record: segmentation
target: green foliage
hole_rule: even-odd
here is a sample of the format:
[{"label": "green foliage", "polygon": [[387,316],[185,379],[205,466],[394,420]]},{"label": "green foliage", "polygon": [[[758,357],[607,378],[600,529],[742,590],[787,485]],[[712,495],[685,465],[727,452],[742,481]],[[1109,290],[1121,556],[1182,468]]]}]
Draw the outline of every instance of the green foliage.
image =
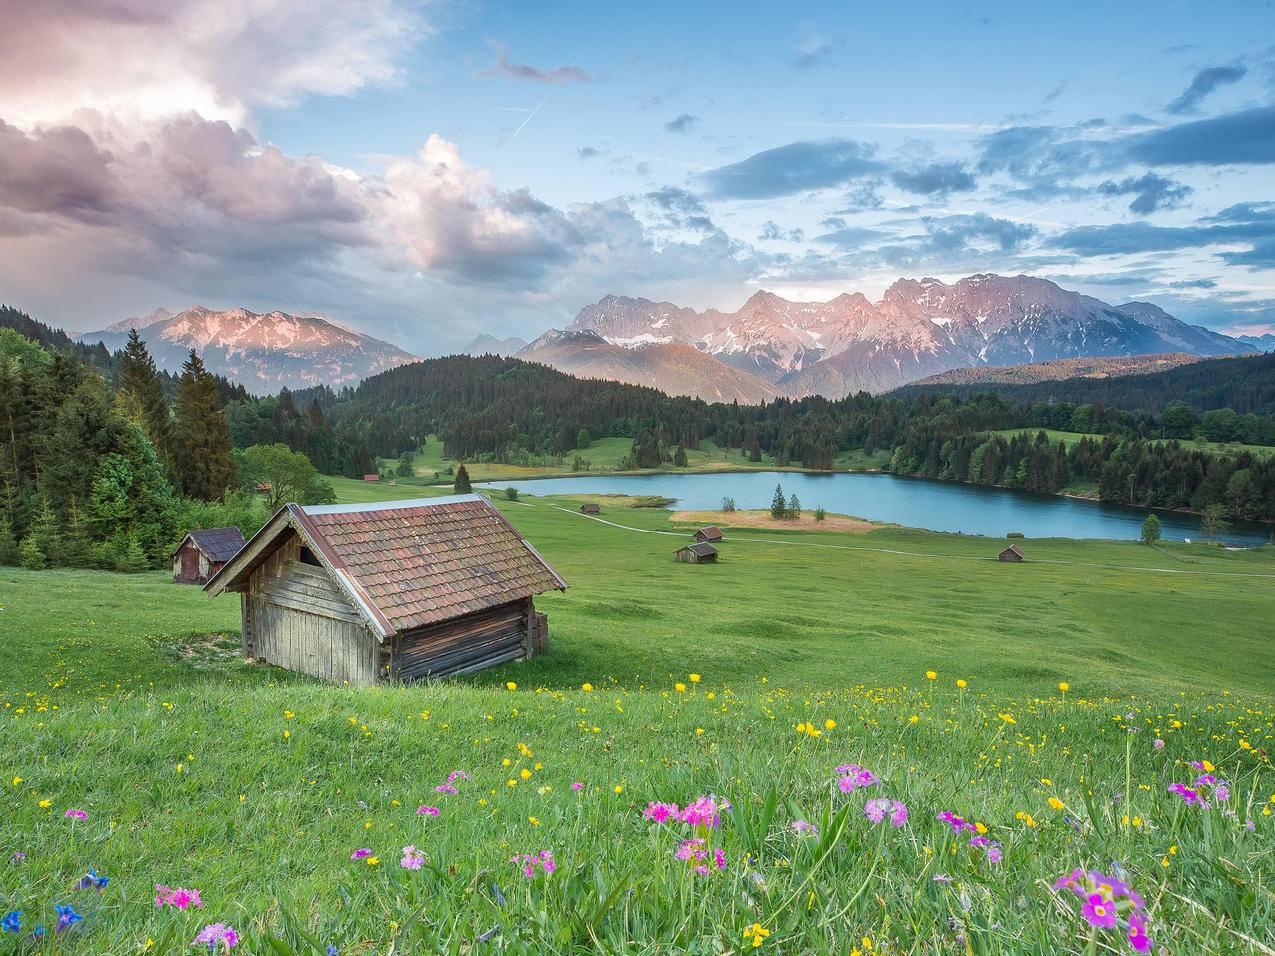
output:
[{"label": "green foliage", "polygon": [[268,508],[272,513],[288,501],[299,504],[327,504],[335,502],[335,494],[330,483],[321,478],[316,468],[304,454],[292,450],[282,443],[269,445],[254,445],[235,453],[236,469],[246,490],[262,484],[270,486],[266,496]]},{"label": "green foliage", "polygon": [[187,495],[207,501],[218,499],[234,485],[233,442],[215,378],[207,372],[200,358],[192,349],[183,368],[175,402],[174,455],[183,490]]},{"label": "green foliage", "polygon": [[796,520],[800,518],[801,512],[801,505],[797,495],[794,492],[789,498],[784,513],[784,517],[788,520]]},{"label": "green foliage", "polygon": [[463,463],[458,466],[453,486],[454,494],[467,494],[472,492],[472,487],[469,475]]},{"label": "green foliage", "polygon": [[21,542],[19,547],[18,560],[20,567],[30,570],[41,570],[47,567],[47,560],[34,534],[25,537]]},{"label": "green foliage", "polygon": [[772,500],[770,508],[770,513],[772,518],[777,520],[782,519],[786,516],[787,506],[787,500],[783,492],[781,484],[777,484]]},{"label": "green foliage", "polygon": [[510,486],[505,489],[504,496],[507,501],[519,501],[519,492],[517,488]]},{"label": "green foliage", "polygon": [[827,515],[825,509],[821,505],[815,507],[813,514],[815,522],[821,522],[825,520]]},{"label": "green foliage", "polygon": [[1225,520],[1225,508],[1220,504],[1214,504],[1206,505],[1201,514],[1200,529],[1203,536],[1210,540],[1229,529],[1230,523]]},{"label": "green foliage", "polygon": [[19,553],[18,544],[13,533],[12,525],[7,515],[0,511],[0,565],[12,565],[17,563]]},{"label": "green foliage", "polygon": [[150,564],[147,557],[140,544],[136,534],[129,534],[125,540],[114,562],[114,570],[121,573],[138,573],[148,570]]},{"label": "green foliage", "polygon": [[735,498],[728,496],[722,498],[721,503],[721,511],[728,513],[733,512],[737,510]]},{"label": "green foliage", "polygon": [[395,471],[396,477],[405,478],[414,476],[414,461],[415,457],[414,453],[410,451],[406,451],[400,457]]},{"label": "green foliage", "polygon": [[1152,514],[1147,516],[1141,526],[1140,539],[1142,544],[1148,546],[1153,546],[1161,539],[1161,524],[1157,516]]},{"label": "green foliage", "polygon": [[178,508],[175,539],[169,542],[169,550],[176,546],[180,537],[188,530],[194,528],[238,527],[247,539],[256,533],[270,514],[263,506],[260,498],[251,492],[241,489],[227,493],[220,501],[206,502],[195,499],[181,499]]},{"label": "green foliage", "polygon": [[672,463],[676,467],[683,468],[687,466],[687,457],[685,449],[683,445],[679,443],[673,456]]}]

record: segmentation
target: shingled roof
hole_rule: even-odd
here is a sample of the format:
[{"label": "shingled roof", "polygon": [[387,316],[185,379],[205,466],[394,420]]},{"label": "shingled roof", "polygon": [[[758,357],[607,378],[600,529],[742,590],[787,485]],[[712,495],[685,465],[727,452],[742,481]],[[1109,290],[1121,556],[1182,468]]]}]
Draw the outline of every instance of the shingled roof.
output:
[{"label": "shingled roof", "polygon": [[[187,535],[210,562],[225,562],[234,557],[245,544],[245,539],[239,527],[225,527],[221,528],[190,530]],[[186,542],[183,538],[182,546]]]},{"label": "shingled roof", "polygon": [[231,589],[250,574],[289,527],[301,535],[382,637],[564,587],[565,583],[491,503],[478,494],[368,504],[321,506],[286,505],[245,547],[240,559],[228,564],[205,587],[212,594]]}]

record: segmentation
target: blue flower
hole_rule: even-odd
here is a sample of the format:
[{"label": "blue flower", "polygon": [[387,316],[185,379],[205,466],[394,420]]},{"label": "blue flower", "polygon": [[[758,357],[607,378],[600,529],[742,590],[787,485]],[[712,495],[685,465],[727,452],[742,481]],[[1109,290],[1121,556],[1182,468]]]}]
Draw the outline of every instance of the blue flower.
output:
[{"label": "blue flower", "polygon": [[326,948],[326,956],[339,956],[338,950],[335,944],[329,944]]},{"label": "blue flower", "polygon": [[109,881],[109,877],[102,877],[97,874],[91,865],[88,872],[76,885],[76,889],[81,890],[93,888],[100,891],[108,885]]},{"label": "blue flower", "polygon": [[69,928],[78,922],[83,920],[83,916],[75,912],[72,905],[63,906],[55,905],[58,918],[55,928],[55,932],[61,932]]},{"label": "blue flower", "polygon": [[11,911],[0,920],[0,931],[6,932],[19,933],[21,928],[21,911]]}]

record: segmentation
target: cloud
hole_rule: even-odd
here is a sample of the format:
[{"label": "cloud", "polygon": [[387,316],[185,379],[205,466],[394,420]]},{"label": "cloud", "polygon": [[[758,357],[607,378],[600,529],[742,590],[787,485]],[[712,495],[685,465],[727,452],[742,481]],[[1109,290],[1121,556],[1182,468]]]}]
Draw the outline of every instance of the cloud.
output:
[{"label": "cloud", "polygon": [[[846,251],[867,251],[883,239],[889,238],[890,234],[877,229],[847,226],[842,223],[831,231],[814,238],[816,242],[835,246]],[[839,221],[834,219],[831,221],[825,220],[825,224],[834,225]]]},{"label": "cloud", "polygon": [[686,134],[692,129],[700,125],[701,121],[701,117],[691,114],[683,113],[664,124],[665,131],[674,134]]},{"label": "cloud", "polygon": [[875,146],[848,139],[796,142],[757,153],[739,162],[717,168],[701,175],[712,194],[720,198],[753,199],[778,197],[843,185],[855,179],[884,171],[885,164],[875,159]]},{"label": "cloud", "polygon": [[1051,245],[1085,255],[1126,255],[1218,246],[1248,246],[1244,249],[1220,251],[1217,256],[1229,264],[1261,268],[1275,267],[1275,203],[1240,203],[1188,226],[1167,227],[1141,222],[1072,228],[1051,239]]},{"label": "cloud", "polygon": [[582,159],[590,159],[598,156],[602,153],[597,147],[591,146],[582,146],[577,148],[577,154]]},{"label": "cloud", "polygon": [[662,224],[672,228],[687,229],[698,232],[712,232],[717,229],[710,217],[706,208],[695,195],[684,189],[673,186],[665,186],[645,194],[642,198],[659,212]]},{"label": "cloud", "polygon": [[1169,287],[1176,289],[1212,289],[1216,288],[1218,284],[1216,280],[1209,278],[1200,278],[1196,279],[1169,281]]},{"label": "cloud", "polygon": [[1172,126],[1128,137],[1119,143],[1123,153],[1133,160],[1152,165],[1197,165],[1266,164],[1275,163],[1275,106],[1263,106]]},{"label": "cloud", "polygon": [[1238,64],[1208,67],[1197,72],[1188,87],[1166,107],[1168,112],[1176,114],[1189,112],[1196,108],[1203,99],[1220,86],[1237,82],[1247,76],[1247,68]]},{"label": "cloud", "polygon": [[792,242],[802,242],[804,238],[804,232],[800,227],[785,231],[771,219],[764,223],[758,236],[758,240],[765,240],[769,241],[784,240]]},{"label": "cloud", "polygon": [[488,77],[503,76],[517,80],[535,82],[547,85],[559,85],[571,82],[587,82],[589,78],[580,67],[573,65],[560,66],[549,70],[544,70],[528,65],[511,62],[508,57],[507,46],[499,41],[489,40],[489,45],[497,52],[497,60],[494,66],[479,72],[478,77]]},{"label": "cloud", "polygon": [[229,9],[221,0],[87,0],[7,5],[0,37],[0,98],[7,122],[26,128],[70,119],[81,108],[148,120],[194,109],[206,118],[245,123],[254,107],[291,105],[309,95],[348,95],[368,86],[398,82],[402,60],[417,41],[432,31],[419,5],[408,0],[243,0]]},{"label": "cloud", "polygon": [[909,169],[896,170],[891,176],[891,181],[898,187],[908,192],[931,196],[945,196],[952,192],[966,192],[976,189],[977,182],[962,163],[952,161],[934,163]]},{"label": "cloud", "polygon": [[1142,215],[1179,206],[1192,191],[1191,187],[1148,171],[1140,177],[1128,177],[1119,182],[1108,180],[1095,187],[1098,194],[1108,196],[1135,194],[1128,207],[1131,211]]}]

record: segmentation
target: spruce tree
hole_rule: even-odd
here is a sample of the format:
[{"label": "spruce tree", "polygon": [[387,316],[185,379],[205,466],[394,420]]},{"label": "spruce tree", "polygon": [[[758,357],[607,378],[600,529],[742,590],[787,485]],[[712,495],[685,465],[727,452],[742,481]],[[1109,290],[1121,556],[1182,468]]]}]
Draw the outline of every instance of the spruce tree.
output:
[{"label": "spruce tree", "polygon": [[688,463],[686,452],[683,445],[679,443],[676,449],[673,459],[673,465],[676,467],[686,467]]},{"label": "spruce tree", "polygon": [[795,520],[799,519],[801,512],[801,505],[797,495],[793,493],[788,501],[786,517],[790,520]]},{"label": "spruce tree", "polygon": [[454,492],[457,494],[466,494],[471,493],[472,489],[470,478],[466,468],[462,462],[457,471],[454,483]]},{"label": "spruce tree", "polygon": [[779,520],[784,518],[787,510],[787,502],[781,484],[777,484],[770,509],[770,512],[773,519]]},{"label": "spruce tree", "polygon": [[183,368],[178,385],[174,434],[174,446],[177,468],[185,494],[206,501],[217,500],[234,482],[233,443],[226,418],[221,406],[216,380],[206,369],[201,359],[192,349]]},{"label": "spruce tree", "polygon": [[136,535],[129,535],[126,543],[115,559],[114,571],[124,573],[139,573],[149,569],[149,562]]},{"label": "spruce tree", "polygon": [[28,570],[41,570],[47,567],[46,557],[40,548],[36,538],[32,535],[27,535],[22,541],[19,547],[19,555],[18,562],[21,567]]},{"label": "spruce tree", "polygon": [[173,430],[169,405],[163,394],[163,384],[156,366],[145,344],[140,338],[136,329],[130,329],[128,342],[120,354],[119,379],[119,396],[124,407],[136,413],[138,422],[162,459],[171,457]]},{"label": "spruce tree", "polygon": [[6,513],[0,513],[0,565],[9,565],[16,564],[18,560],[18,544],[14,536],[11,524]]}]

